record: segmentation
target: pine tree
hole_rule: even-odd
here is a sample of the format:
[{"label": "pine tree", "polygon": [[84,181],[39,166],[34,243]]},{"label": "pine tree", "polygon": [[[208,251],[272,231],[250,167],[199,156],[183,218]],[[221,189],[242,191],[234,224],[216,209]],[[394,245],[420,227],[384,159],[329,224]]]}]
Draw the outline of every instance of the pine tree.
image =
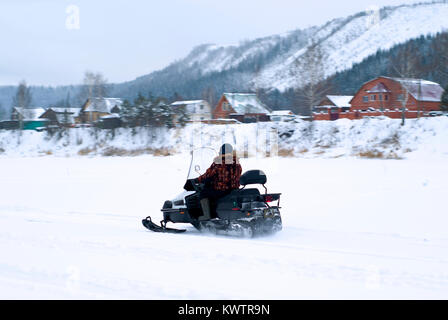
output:
[{"label": "pine tree", "polygon": [[127,100],[124,100],[122,106],[120,110],[120,115],[122,119],[126,126],[131,127],[135,127],[135,109],[133,105]]},{"label": "pine tree", "polygon": [[143,125],[148,124],[148,109],[148,101],[139,91],[139,93],[133,104],[134,108],[134,122],[136,126],[140,126]]},{"label": "pine tree", "polygon": [[448,111],[448,84],[445,88],[444,92],[442,96],[441,103],[441,110],[446,111]]},{"label": "pine tree", "polygon": [[185,106],[180,106],[176,108],[170,110],[171,112],[171,118],[175,118],[177,123],[180,127],[184,127],[185,126],[187,121],[190,119],[187,111]]}]

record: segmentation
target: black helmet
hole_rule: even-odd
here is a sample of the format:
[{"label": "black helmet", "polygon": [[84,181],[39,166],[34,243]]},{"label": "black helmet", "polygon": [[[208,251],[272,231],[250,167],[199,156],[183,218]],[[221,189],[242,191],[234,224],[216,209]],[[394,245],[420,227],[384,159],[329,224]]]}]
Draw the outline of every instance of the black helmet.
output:
[{"label": "black helmet", "polygon": [[233,152],[233,148],[231,144],[226,143],[221,146],[219,154],[221,155],[226,154],[231,154]]}]

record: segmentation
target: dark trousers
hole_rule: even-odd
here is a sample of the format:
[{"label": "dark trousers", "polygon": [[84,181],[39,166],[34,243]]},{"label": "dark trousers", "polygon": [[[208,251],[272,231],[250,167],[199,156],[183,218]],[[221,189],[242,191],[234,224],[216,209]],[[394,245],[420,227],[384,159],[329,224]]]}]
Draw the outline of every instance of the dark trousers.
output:
[{"label": "dark trousers", "polygon": [[220,197],[221,198],[230,193],[230,191],[222,191],[216,190],[209,188],[204,188],[200,193],[200,200],[207,198],[209,199],[209,203],[211,215],[212,217],[216,216],[216,213],[217,201]]},{"label": "dark trousers", "polygon": [[220,198],[228,194],[229,194],[230,191],[222,191],[216,190],[209,188],[204,188],[200,193],[200,199],[208,198],[213,201],[215,201]]}]

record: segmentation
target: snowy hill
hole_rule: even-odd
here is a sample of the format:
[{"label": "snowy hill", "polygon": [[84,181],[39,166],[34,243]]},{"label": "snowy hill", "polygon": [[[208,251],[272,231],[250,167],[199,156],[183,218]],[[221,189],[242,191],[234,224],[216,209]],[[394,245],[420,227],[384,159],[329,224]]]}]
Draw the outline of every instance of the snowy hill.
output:
[{"label": "snowy hill", "polygon": [[377,13],[362,12],[345,18],[334,19],[324,25],[248,41],[237,45],[204,45],[197,47],[185,58],[172,64],[163,70],[139,78],[132,82],[127,83],[126,86],[141,86],[145,84],[151,88],[155,87],[172,86],[183,87],[177,82],[185,82],[214,76],[224,81],[227,74],[231,74],[234,82],[257,87],[285,89],[295,85],[297,80],[290,73],[294,60],[299,59],[306,49],[312,39],[321,44],[328,54],[328,59],[325,64],[326,76],[351,68],[354,63],[358,63],[379,50],[389,49],[395,45],[420,36],[440,32],[448,29],[448,1],[443,1],[383,8]]}]

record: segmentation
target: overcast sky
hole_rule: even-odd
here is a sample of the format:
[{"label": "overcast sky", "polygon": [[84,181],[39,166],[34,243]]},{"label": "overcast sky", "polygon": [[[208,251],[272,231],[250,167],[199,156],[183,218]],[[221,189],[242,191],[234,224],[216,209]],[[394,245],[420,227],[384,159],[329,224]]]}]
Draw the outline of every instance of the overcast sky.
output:
[{"label": "overcast sky", "polygon": [[0,0],[0,85],[16,84],[23,79],[34,85],[52,85],[77,84],[81,82],[85,70],[100,71],[111,82],[127,81],[162,68],[175,60],[184,57],[194,46],[205,43],[236,44],[240,41],[322,24],[333,18],[342,17],[364,10],[370,7],[420,2],[409,0],[264,0],[156,0],[14,0]]}]

